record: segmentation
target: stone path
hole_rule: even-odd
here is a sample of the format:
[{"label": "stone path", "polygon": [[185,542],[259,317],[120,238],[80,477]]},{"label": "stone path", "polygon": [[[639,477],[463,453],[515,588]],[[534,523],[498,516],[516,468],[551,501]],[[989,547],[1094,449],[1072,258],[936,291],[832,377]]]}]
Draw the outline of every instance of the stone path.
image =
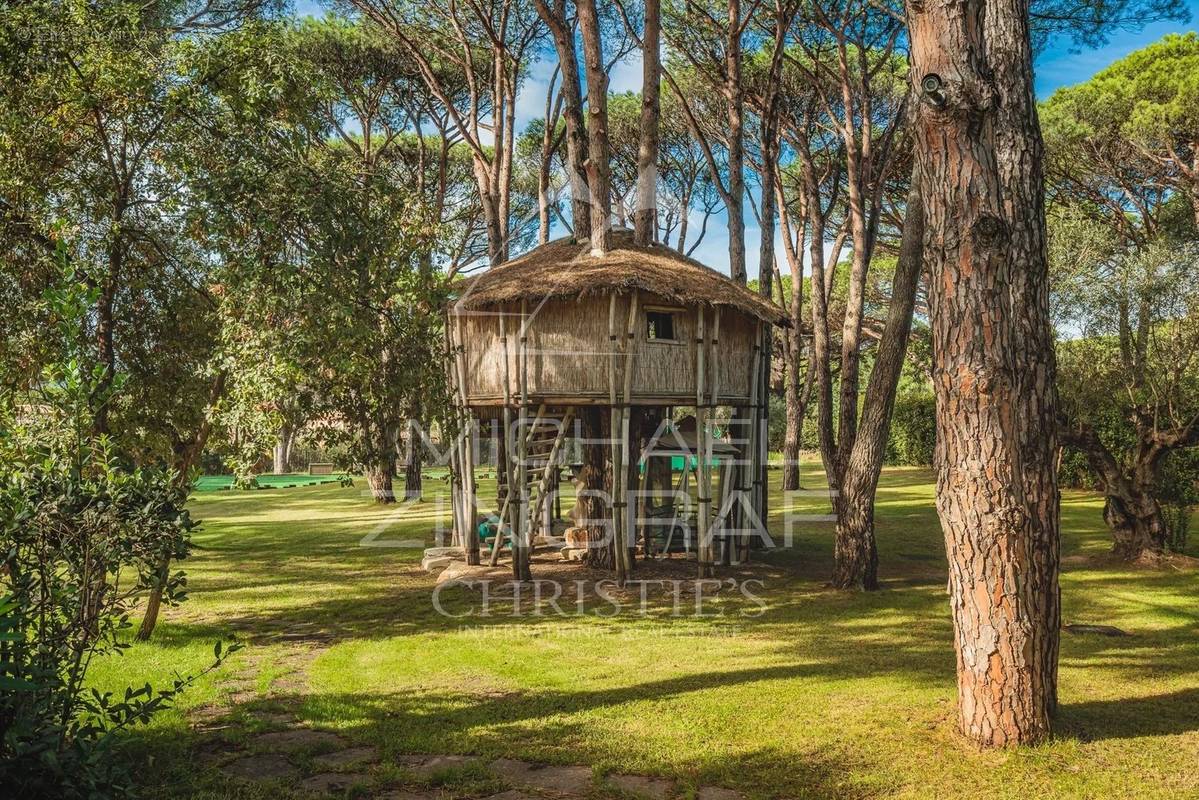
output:
[{"label": "stone path", "polygon": [[[302,644],[283,635],[273,640],[287,645],[282,654],[272,648],[268,667],[275,673],[264,696],[258,691],[261,656],[250,650],[224,684],[224,704],[194,710],[192,726],[205,737],[196,754],[232,782],[276,781],[313,796],[371,798],[375,800],[447,800],[451,798],[479,798],[483,800],[568,800],[572,798],[621,797],[630,800],[670,800],[683,794],[684,787],[661,777],[615,774],[599,777],[587,766],[544,765],[506,758],[487,761],[459,754],[413,754],[384,759],[377,748],[351,742],[336,733],[306,726],[293,711],[307,686],[307,667],[329,642],[308,638]],[[738,792],[705,785],[694,792],[696,800],[744,800]],[[247,729],[261,731],[243,739],[235,735]]]}]

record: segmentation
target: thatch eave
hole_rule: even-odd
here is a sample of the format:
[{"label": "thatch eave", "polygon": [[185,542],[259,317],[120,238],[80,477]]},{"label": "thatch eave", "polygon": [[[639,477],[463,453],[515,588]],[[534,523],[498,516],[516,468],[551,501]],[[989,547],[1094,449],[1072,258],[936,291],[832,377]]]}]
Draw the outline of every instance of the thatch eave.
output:
[{"label": "thatch eave", "polygon": [[566,237],[542,245],[515,259],[459,283],[453,307],[464,310],[479,310],[525,300],[536,302],[546,298],[583,297],[612,292],[626,294],[636,291],[652,294],[671,304],[731,308],[772,324],[791,326],[787,313],[775,304],[725,275],[662,245],[640,246],[633,244],[631,231],[617,230],[613,232],[613,246],[605,256],[592,256],[589,244]]}]

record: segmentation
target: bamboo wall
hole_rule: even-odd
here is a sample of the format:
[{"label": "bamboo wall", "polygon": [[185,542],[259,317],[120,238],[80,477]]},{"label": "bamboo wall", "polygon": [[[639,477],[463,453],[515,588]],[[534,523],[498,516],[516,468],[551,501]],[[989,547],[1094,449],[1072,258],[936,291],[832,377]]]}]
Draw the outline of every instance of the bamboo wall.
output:
[{"label": "bamboo wall", "polygon": [[[607,403],[609,395],[609,295],[599,293],[580,299],[552,299],[541,305],[530,301],[528,333],[529,390],[531,401],[565,403]],[[696,307],[679,307],[642,292],[638,312],[631,399],[633,403],[692,405],[695,399],[696,343]],[[466,312],[462,322],[468,401],[472,406],[501,405],[503,397],[503,347],[500,336],[500,312],[504,313],[512,394],[516,393],[519,305]],[[719,399],[722,404],[735,405],[749,403],[754,334],[758,320],[726,306],[721,311],[718,343],[709,352],[709,364],[719,364]],[[669,310],[674,314],[674,342],[647,340],[647,306],[650,311]],[[623,354],[631,295],[622,295],[617,300],[616,327],[622,333],[614,347]],[[706,310],[706,336],[712,336],[713,311]]]}]

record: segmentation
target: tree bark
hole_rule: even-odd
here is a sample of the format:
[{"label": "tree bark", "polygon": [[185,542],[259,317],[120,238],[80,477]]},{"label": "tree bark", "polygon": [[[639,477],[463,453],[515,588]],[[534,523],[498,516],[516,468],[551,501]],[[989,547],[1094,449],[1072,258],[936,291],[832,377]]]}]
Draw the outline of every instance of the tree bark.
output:
[{"label": "tree bark", "polygon": [[273,454],[273,474],[278,475],[285,474],[288,470],[289,460],[293,433],[290,425],[285,423],[281,427],[277,439]]},{"label": "tree bark", "polygon": [[1105,497],[1104,518],[1113,535],[1113,554],[1126,561],[1154,562],[1163,554],[1168,536],[1168,529],[1159,503],[1150,493],[1133,491],[1121,496],[1109,494]]},{"label": "tree bark", "polygon": [[[175,466],[180,487],[190,479],[190,473],[198,462],[211,434],[215,409],[217,404],[223,396],[227,379],[227,372],[221,371],[215,376],[210,392],[204,416],[187,447],[183,449],[181,456]],[[156,568],[156,580],[147,599],[146,610],[136,636],[138,641],[149,641],[156,626],[161,609],[162,599],[169,580],[170,556],[161,558]]]},{"label": "tree bark", "polygon": [[[1104,519],[1113,535],[1113,554],[1126,561],[1153,563],[1159,559],[1165,548],[1168,532],[1162,510],[1152,491],[1158,480],[1161,462],[1168,450],[1142,441],[1130,463],[1126,464],[1116,458],[1099,437],[1096,431],[1088,426],[1068,426],[1061,430],[1059,438],[1085,455],[1105,495]],[[1139,432],[1143,441],[1146,432]]]},{"label": "tree bark", "polygon": [[1007,223],[1009,263],[1028,266],[1012,270],[1009,306],[1015,310],[1015,391],[1020,400],[1017,450],[1022,461],[1020,472],[1030,535],[1034,538],[1031,577],[1043,619],[1036,631],[1035,648],[1041,652],[1041,689],[1050,714],[1056,712],[1058,657],[1061,621],[1059,580],[1060,564],[1060,503],[1056,463],[1058,422],[1057,413],[1055,345],[1050,314],[1048,263],[1044,192],[1044,149],[1037,113],[1029,29],[1029,0],[985,0],[984,23],[988,63],[992,71],[996,96],[994,117],[995,151],[1002,193],[1002,206]]},{"label": "tree bark", "polygon": [[406,500],[417,500],[421,499],[423,491],[422,479],[421,438],[421,427],[419,421],[411,418],[408,423],[408,447],[405,462],[405,487],[404,491]]},{"label": "tree bark", "polygon": [[634,240],[638,245],[647,246],[655,241],[657,204],[656,198],[660,119],[660,35],[661,29],[660,0],[645,0],[644,12],[645,18],[642,40],[643,72],[642,106],[640,120],[640,138],[638,156],[638,174],[637,207],[634,220]]},{"label": "tree bark", "polygon": [[577,0],[576,7],[583,44],[585,69],[587,83],[589,119],[587,128],[589,144],[586,166],[591,203],[590,208],[590,237],[592,255],[604,256],[611,247],[611,149],[608,132],[607,97],[608,78],[603,58],[601,33],[595,0]]},{"label": "tree bark", "polygon": [[378,463],[368,466],[365,471],[368,485],[375,503],[388,504],[396,502],[393,487],[394,459],[386,457],[381,459]]},{"label": "tree bark", "polygon": [[728,190],[726,199],[728,223],[728,247],[730,274],[733,279],[743,285],[747,282],[744,211],[744,136],[742,64],[742,49],[741,45],[742,25],[740,0],[728,0],[727,35],[725,46],[725,97],[728,128],[727,145]]},{"label": "tree bark", "polygon": [[841,513],[837,520],[834,551],[835,561],[833,585],[841,589],[874,590],[878,588],[878,559],[874,525],[874,499],[884,458],[896,393],[910,332],[917,288],[922,267],[924,215],[918,174],[913,176],[907,199],[901,251],[894,277],[890,307],[867,388],[862,416],[841,484]]},{"label": "tree bark", "polygon": [[615,568],[615,562],[612,536],[607,523],[610,518],[604,498],[609,489],[607,478],[607,448],[605,444],[605,416],[598,407],[579,408],[578,417],[583,444],[582,449],[582,463],[576,491],[587,493],[577,498],[574,516],[576,524],[587,523],[588,540],[592,545],[587,553],[588,566],[610,570]]},{"label": "tree bark", "polygon": [[554,0],[552,9],[545,0],[535,0],[537,11],[550,29],[561,68],[563,112],[566,128],[567,172],[571,190],[573,235],[576,241],[587,240],[591,234],[589,191],[585,162],[588,149],[588,136],[583,114],[582,93],[574,32],[567,20],[566,0]]},{"label": "tree bark", "polygon": [[[1025,148],[1020,162],[1001,171],[997,161],[1012,155],[997,144],[997,99],[1032,86],[1027,44],[1027,5],[984,6],[984,0],[953,0],[932,6],[909,0],[907,11],[913,81],[921,100],[914,130],[916,161],[926,208],[925,260],[930,276],[929,298],[937,408],[937,506],[949,554],[949,595],[956,637],[959,727],[970,741],[985,747],[1032,743],[1047,737],[1054,704],[1058,627],[1051,622],[1056,613],[1056,477],[1052,471],[1053,435],[1032,441],[1045,413],[1054,407],[1052,384],[1028,378],[1024,355],[1034,355],[1033,372],[1053,358],[1041,351],[1048,339],[1047,316],[1022,281],[1041,282],[1047,271],[1046,257],[1019,240],[1033,227],[1045,232],[1042,203],[1011,215],[1005,186],[1026,179],[1023,170],[1039,175],[1039,152]],[[1023,55],[1000,65],[989,63],[993,38],[1023,38]],[[1015,20],[992,20],[995,14],[1020,17]],[[1025,126],[1036,121],[1025,112]]]}]

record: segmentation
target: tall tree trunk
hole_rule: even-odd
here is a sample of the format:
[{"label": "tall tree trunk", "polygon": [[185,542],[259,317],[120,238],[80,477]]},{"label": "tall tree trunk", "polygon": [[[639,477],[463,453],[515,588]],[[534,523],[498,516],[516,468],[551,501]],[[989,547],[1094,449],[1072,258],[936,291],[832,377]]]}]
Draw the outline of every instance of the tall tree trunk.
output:
[{"label": "tall tree trunk", "polygon": [[727,35],[725,46],[725,85],[724,89],[728,129],[727,142],[728,193],[726,198],[728,225],[730,274],[733,280],[743,284],[747,282],[744,210],[744,136],[742,62],[741,36],[742,32],[741,5],[739,0],[728,0]]},{"label": "tall tree trunk", "polygon": [[1128,491],[1121,496],[1109,493],[1105,498],[1104,518],[1113,536],[1113,554],[1126,561],[1154,563],[1164,552],[1168,536],[1168,529],[1159,502],[1147,491]]},{"label": "tall tree trunk", "polygon": [[[210,392],[203,419],[175,466],[178,484],[182,488],[190,479],[192,470],[199,461],[210,436],[213,425],[213,417],[217,404],[223,396],[228,375],[222,370],[214,379]],[[169,582],[170,568],[170,556],[161,557],[155,569],[155,583],[148,596],[146,610],[136,636],[138,641],[149,641],[159,618],[163,596]]]},{"label": "tall tree trunk", "polygon": [[[1094,429],[1088,426],[1067,426],[1060,431],[1059,438],[1083,454],[1092,470],[1099,479],[1105,498],[1104,519],[1113,535],[1113,553],[1123,560],[1155,562],[1166,548],[1167,529],[1160,505],[1153,495],[1151,487],[1157,484],[1161,462],[1167,450],[1143,443],[1129,466],[1113,455]],[[1141,431],[1143,437],[1150,431]]]},{"label": "tall tree trunk", "polygon": [[660,89],[660,0],[645,0],[645,17],[642,41],[643,65],[643,81],[638,168],[637,206],[634,222],[634,238],[636,243],[643,246],[651,245],[655,238],[657,204],[656,200],[657,166],[659,147]]},{"label": "tall tree trunk", "polygon": [[[1053,406],[1052,386],[1024,381],[1021,354],[1043,347],[1041,310],[1018,292],[1021,273],[1046,273],[1045,254],[1011,242],[1022,235],[1023,220],[1008,220],[996,142],[996,82],[1028,85],[1032,71],[1027,55],[994,72],[989,44],[1005,21],[991,20],[993,14],[1019,14],[1018,28],[1026,25],[1027,6],[987,10],[984,29],[984,0],[959,0],[933,5],[909,0],[907,19],[912,46],[911,71],[921,100],[915,132],[916,161],[926,209],[925,259],[930,277],[929,297],[937,410],[937,506],[949,557],[949,591],[957,657],[959,726],[968,740],[985,747],[1037,742],[1049,734],[1058,630],[1050,621],[1056,606],[1056,512],[1044,507],[1056,498],[1050,437],[1031,443],[1024,428]],[[1025,150],[1023,162],[1011,169],[1038,169],[1036,152]],[[1043,235],[1043,205],[1024,212],[1040,227]],[[1051,497],[1029,493],[1032,486],[1048,487]],[[1021,331],[1034,331],[1032,341],[1019,342]],[[1051,356],[1037,352],[1033,367]]]},{"label": "tall tree trunk", "polygon": [[581,407],[578,413],[581,435],[584,441],[582,448],[582,465],[576,490],[584,495],[578,496],[574,517],[576,524],[587,523],[589,543],[599,542],[599,546],[594,545],[587,551],[587,562],[590,566],[609,570],[615,568],[615,562],[612,535],[608,528],[610,518],[604,498],[610,487],[607,477],[607,455],[609,448],[605,446],[605,439],[607,415],[594,407]]},{"label": "tall tree trunk", "polygon": [[1060,566],[1060,497],[1057,482],[1057,413],[1055,348],[1050,313],[1043,163],[1044,153],[1034,92],[1029,27],[1029,0],[985,0],[984,26],[988,61],[997,93],[994,117],[995,151],[1008,230],[1008,260],[1027,268],[1013,270],[1009,304],[1015,310],[1016,392],[1021,401],[1018,448],[1029,532],[1035,538],[1031,575],[1043,618],[1033,647],[1044,656],[1040,661],[1042,690],[1050,715],[1057,707],[1058,652],[1061,622],[1059,578]]},{"label": "tall tree trunk", "polygon": [[589,189],[585,164],[588,147],[588,136],[583,114],[582,93],[574,31],[567,18],[566,0],[552,0],[553,8],[544,0],[534,0],[538,13],[551,31],[562,75],[563,116],[566,128],[567,174],[571,189],[573,234],[576,241],[589,240],[591,233]]},{"label": "tall tree trunk", "polygon": [[806,405],[803,399],[803,388],[810,388],[815,368],[814,356],[808,357],[805,377],[801,380],[800,364],[803,351],[803,326],[802,313],[804,288],[802,256],[793,242],[797,241],[802,248],[806,224],[801,211],[797,239],[793,240],[789,216],[781,184],[776,181],[776,189],[779,220],[782,230],[785,253],[791,278],[791,296],[789,300],[789,314],[793,327],[784,333],[787,356],[784,361],[784,388],[786,423],[783,451],[782,490],[795,491],[800,488],[800,458],[802,446],[802,428]]},{"label": "tall tree trunk", "polygon": [[423,492],[422,479],[421,436],[421,426],[419,421],[414,418],[408,421],[407,442],[407,450],[405,462],[405,487],[404,492],[406,500],[420,500]]},{"label": "tall tree trunk", "polygon": [[[381,504],[391,504],[396,502],[393,486],[396,462],[394,426],[380,420],[374,426],[363,425],[364,435],[374,437],[372,451],[374,456],[365,466],[364,471],[370,491],[375,502]],[[375,432],[370,431],[373,426]]]},{"label": "tall tree trunk", "polygon": [[591,224],[590,237],[592,255],[604,256],[611,248],[611,170],[610,159],[611,149],[608,132],[607,97],[608,78],[603,58],[601,33],[595,0],[577,0],[576,7],[583,44],[588,96],[588,134],[589,144],[586,168],[591,199],[590,216]]},{"label": "tall tree trunk", "polygon": [[878,588],[878,560],[874,524],[874,500],[885,453],[897,387],[910,334],[916,291],[921,271],[924,228],[924,217],[918,174],[913,176],[908,196],[900,255],[894,277],[890,307],[867,388],[859,429],[847,462],[841,486],[841,512],[836,523],[834,586],[843,589],[873,590]]},{"label": "tall tree trunk", "polygon": [[287,472],[293,433],[290,425],[285,423],[281,426],[274,449],[273,456],[273,474],[277,475],[281,475]]}]

